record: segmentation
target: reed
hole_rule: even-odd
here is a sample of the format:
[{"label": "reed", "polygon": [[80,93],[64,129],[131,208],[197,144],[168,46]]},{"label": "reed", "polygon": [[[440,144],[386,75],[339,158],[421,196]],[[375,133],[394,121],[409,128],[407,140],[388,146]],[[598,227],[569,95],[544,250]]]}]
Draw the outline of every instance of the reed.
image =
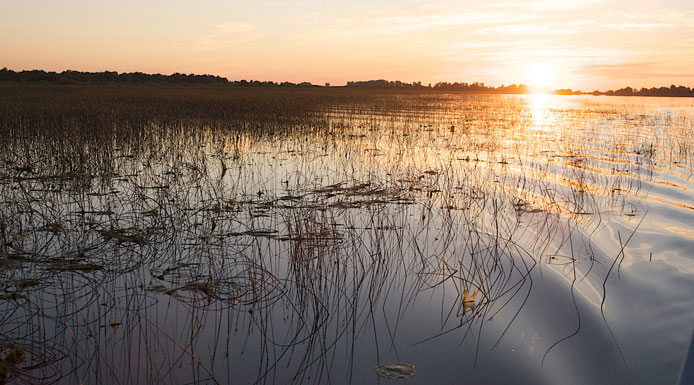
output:
[{"label": "reed", "polygon": [[[330,89],[255,89],[184,86],[0,86],[0,91],[0,326],[0,383],[164,383],[168,382],[319,383],[353,381],[357,350],[380,362],[403,349],[401,339],[416,347],[450,337],[479,349],[485,327],[494,316],[506,321],[489,343],[499,344],[530,294],[534,271],[545,268],[608,280],[610,262],[595,254],[592,236],[613,221],[629,224],[632,216],[643,219],[645,190],[665,168],[691,184],[694,166],[692,121],[676,117],[665,123],[680,127],[670,136],[573,129],[586,118],[552,112],[539,127],[523,99],[500,96],[461,96]],[[430,298],[440,302],[438,314],[422,315],[430,327],[415,336],[402,335],[399,328],[411,320],[411,312]],[[630,115],[595,108],[583,110],[598,121]],[[627,245],[616,245],[618,258]]]}]

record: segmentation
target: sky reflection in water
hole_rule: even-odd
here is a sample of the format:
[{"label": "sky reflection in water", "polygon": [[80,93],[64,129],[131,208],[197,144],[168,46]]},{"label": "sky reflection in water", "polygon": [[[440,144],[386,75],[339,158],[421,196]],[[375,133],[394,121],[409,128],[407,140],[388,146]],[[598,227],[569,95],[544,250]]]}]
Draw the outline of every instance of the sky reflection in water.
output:
[{"label": "sky reflection in water", "polygon": [[[86,162],[104,162],[92,173],[74,173],[42,156],[74,158],[59,141],[2,141],[2,212],[5,263],[0,270],[0,339],[5,375],[10,381],[73,382],[377,383],[376,365],[400,362],[416,365],[416,373],[407,383],[615,383],[673,383],[693,325],[693,229],[694,114],[690,99],[529,96],[385,96],[373,103],[337,105],[317,111],[322,129],[281,136],[234,133],[182,123],[183,131],[154,126],[142,139],[115,138],[104,154]],[[12,361],[10,354],[21,347],[23,359]],[[33,167],[21,170],[19,159]]]}]

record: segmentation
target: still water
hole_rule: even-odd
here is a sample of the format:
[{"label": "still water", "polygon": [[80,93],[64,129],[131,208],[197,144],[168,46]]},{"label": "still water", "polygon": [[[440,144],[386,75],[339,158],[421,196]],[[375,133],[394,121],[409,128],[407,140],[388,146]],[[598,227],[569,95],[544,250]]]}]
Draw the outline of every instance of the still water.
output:
[{"label": "still water", "polygon": [[[106,142],[26,135],[18,128],[0,142],[0,216],[2,235],[0,278],[0,383],[103,383],[490,384],[674,384],[694,325],[694,99],[531,95],[518,96],[385,94],[365,102],[333,103],[316,107],[311,119],[271,134],[253,132],[265,122],[244,121],[245,130],[223,130],[188,119],[166,127],[151,123],[139,137],[115,135]],[[387,379],[379,365],[398,363],[405,379]]]}]

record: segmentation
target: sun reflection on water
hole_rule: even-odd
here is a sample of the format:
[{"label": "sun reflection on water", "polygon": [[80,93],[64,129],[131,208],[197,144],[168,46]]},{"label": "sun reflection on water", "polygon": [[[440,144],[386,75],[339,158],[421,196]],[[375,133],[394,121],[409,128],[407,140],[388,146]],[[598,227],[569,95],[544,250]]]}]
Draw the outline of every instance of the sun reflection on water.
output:
[{"label": "sun reflection on water", "polygon": [[540,131],[550,131],[550,127],[547,127],[548,107],[548,99],[549,95],[542,93],[531,94],[529,104],[532,124],[531,126],[531,130]]}]

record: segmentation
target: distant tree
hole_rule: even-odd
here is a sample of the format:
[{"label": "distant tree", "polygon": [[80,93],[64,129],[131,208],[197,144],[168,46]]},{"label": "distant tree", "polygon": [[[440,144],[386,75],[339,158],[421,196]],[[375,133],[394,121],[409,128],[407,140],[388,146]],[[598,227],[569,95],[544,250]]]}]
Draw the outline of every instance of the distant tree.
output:
[{"label": "distant tree", "polygon": [[619,89],[613,93],[616,95],[621,96],[630,96],[634,94],[633,89],[630,87],[624,87],[626,88]]},{"label": "distant tree", "polygon": [[[290,82],[275,83],[271,81],[245,80],[230,81],[226,78],[218,76],[205,74],[201,75],[181,73],[177,72],[170,75],[154,74],[146,74],[141,72],[119,73],[114,71],[90,72],[67,70],[59,73],[40,70],[25,70],[17,72],[4,67],[0,71],[0,83],[45,83],[68,84],[108,84],[112,83],[137,84],[219,84],[242,87],[315,87],[309,82],[294,83]],[[498,87],[487,87],[483,82],[465,83],[459,83],[439,82],[434,85],[430,83],[425,88],[420,81],[409,83],[398,81],[388,81],[384,79],[363,81],[347,81],[346,87],[394,89],[427,89],[468,93],[513,94],[522,94],[530,92],[529,88],[525,85],[521,84],[502,85]],[[588,94],[597,95],[645,96],[679,96],[694,97],[694,89],[683,86],[670,85],[670,87],[650,88],[642,88],[638,90],[629,87],[603,92],[596,90]],[[570,95],[583,94],[583,92],[569,89],[557,89],[556,94]],[[325,83],[325,87],[330,87],[330,83]]]}]

